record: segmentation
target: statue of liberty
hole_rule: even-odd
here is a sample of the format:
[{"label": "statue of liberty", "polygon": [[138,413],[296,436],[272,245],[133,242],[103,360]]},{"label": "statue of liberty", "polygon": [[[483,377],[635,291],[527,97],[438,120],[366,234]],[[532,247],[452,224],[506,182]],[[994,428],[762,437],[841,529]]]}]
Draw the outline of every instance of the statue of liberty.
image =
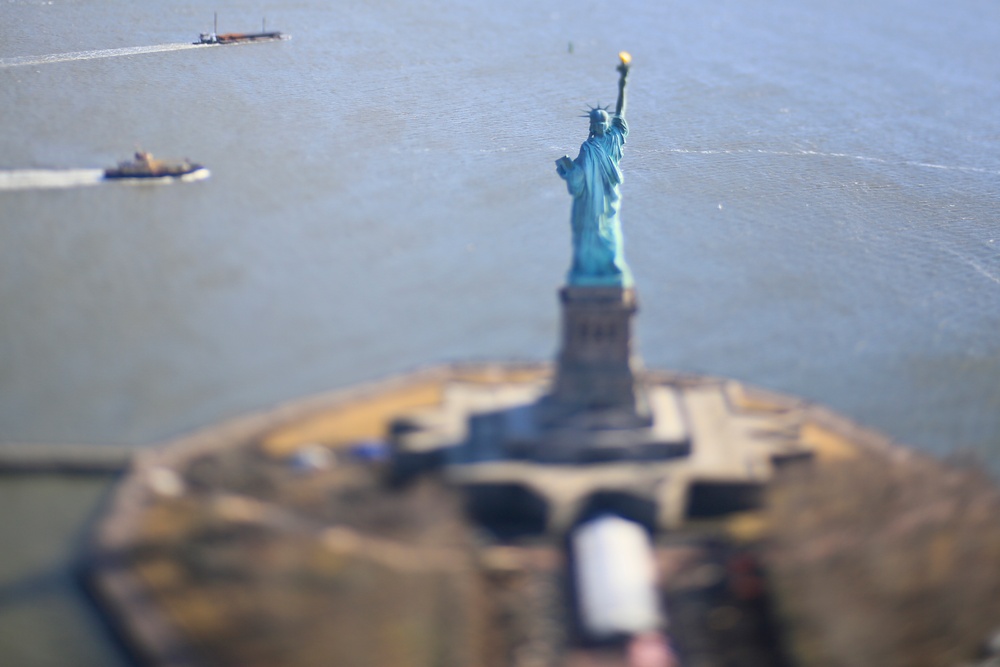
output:
[{"label": "statue of liberty", "polygon": [[572,286],[594,286],[631,287],[633,282],[631,273],[624,259],[622,235],[619,219],[621,173],[619,166],[628,131],[625,116],[626,99],[625,88],[631,58],[628,53],[622,52],[619,68],[618,99],[614,114],[610,116],[604,108],[598,107],[589,111],[590,130],[588,139],[581,145],[578,157],[574,160],[565,155],[556,162],[558,174],[566,181],[568,190],[573,199],[571,220],[573,249],[573,259],[567,282]]}]

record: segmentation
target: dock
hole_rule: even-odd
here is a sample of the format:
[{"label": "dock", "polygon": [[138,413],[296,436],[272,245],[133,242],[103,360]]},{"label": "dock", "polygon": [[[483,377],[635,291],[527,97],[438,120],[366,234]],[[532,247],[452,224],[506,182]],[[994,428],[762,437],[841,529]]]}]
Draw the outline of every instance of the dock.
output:
[{"label": "dock", "polygon": [[35,473],[80,474],[108,474],[121,473],[127,469],[135,454],[136,448],[118,445],[76,444],[14,443],[0,443],[0,474]]}]

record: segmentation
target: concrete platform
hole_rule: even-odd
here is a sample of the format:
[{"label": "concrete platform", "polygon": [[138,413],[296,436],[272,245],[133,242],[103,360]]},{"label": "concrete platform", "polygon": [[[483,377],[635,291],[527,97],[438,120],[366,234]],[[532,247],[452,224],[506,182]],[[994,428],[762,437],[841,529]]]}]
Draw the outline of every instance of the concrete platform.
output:
[{"label": "concrete platform", "polygon": [[[380,475],[385,463],[358,460],[358,452],[389,441],[402,422],[410,429],[397,438],[416,456],[428,456],[469,435],[467,416],[525,405],[543,395],[553,373],[547,364],[483,363],[432,367],[358,387],[308,398],[206,429],[143,452],[133,460],[94,535],[88,569],[91,586],[125,639],[148,664],[177,667],[214,664],[208,648],[243,640],[278,650],[281,636],[250,632],[259,623],[299,628],[295,645],[281,650],[317,650],[332,640],[319,619],[343,613],[340,598],[322,591],[359,585],[345,564],[359,558],[378,569],[397,568],[399,585],[409,580],[411,556],[422,548],[403,532],[395,538],[365,521],[365,512],[391,500],[392,494],[357,485],[354,471]],[[809,455],[820,461],[852,456],[860,449],[891,448],[890,442],[814,405],[720,379],[654,371],[641,376],[662,416],[651,428],[663,441],[690,441],[690,455],[660,462],[625,461],[592,468],[527,461],[472,463],[447,469],[444,488],[522,487],[528,507],[533,496],[543,498],[544,518],[539,535],[510,544],[515,550],[536,547],[558,559],[560,533],[597,503],[614,504],[624,513],[660,508],[642,520],[674,536],[711,523],[713,533],[740,539],[753,535],[757,524],[743,511],[756,500],[751,491],[766,483],[782,460]],[[460,550],[417,558],[433,571],[454,571],[466,585],[494,591],[481,600],[504,598],[497,583],[498,552],[492,548],[470,555]],[[492,615],[510,613],[473,606],[469,614],[491,643],[510,639]],[[422,510],[402,526],[424,522],[430,536],[450,513],[445,504]],[[302,469],[302,452],[328,451],[328,467]],[[315,585],[276,589],[270,581],[315,581]],[[437,600],[435,609],[459,608],[462,597]],[[364,641],[377,628],[360,626],[353,636]],[[511,592],[509,609],[520,609],[524,602]],[[719,506],[718,488],[731,490]]]}]

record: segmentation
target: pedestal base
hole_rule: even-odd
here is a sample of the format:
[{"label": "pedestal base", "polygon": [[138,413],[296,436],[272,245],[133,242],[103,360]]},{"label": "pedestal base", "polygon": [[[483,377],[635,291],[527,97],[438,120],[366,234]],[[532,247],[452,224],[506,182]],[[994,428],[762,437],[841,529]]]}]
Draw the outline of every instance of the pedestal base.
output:
[{"label": "pedestal base", "polygon": [[567,286],[560,291],[562,307],[562,330],[561,347],[557,360],[556,375],[551,393],[545,400],[545,408],[539,416],[543,422],[552,425],[569,420],[607,421],[607,428],[650,426],[651,421],[648,406],[634,377],[639,363],[632,351],[632,319],[638,309],[635,291],[631,288],[607,287],[581,287]]}]

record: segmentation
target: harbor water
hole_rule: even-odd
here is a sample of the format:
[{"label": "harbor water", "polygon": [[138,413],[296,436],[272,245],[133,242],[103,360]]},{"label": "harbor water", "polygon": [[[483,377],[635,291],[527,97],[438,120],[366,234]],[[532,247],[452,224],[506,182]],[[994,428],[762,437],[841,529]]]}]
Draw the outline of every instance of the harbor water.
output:
[{"label": "harbor water", "polygon": [[[723,376],[815,400],[916,448],[939,455],[970,451],[1000,471],[1000,75],[1000,5],[990,0],[807,0],[552,2],[228,0],[211,5],[191,0],[7,0],[0,10],[0,443],[93,443],[119,447],[146,446],[238,414],[437,361],[551,357],[559,330],[556,294],[569,263],[569,197],[553,163],[586,139],[588,106],[614,104],[617,52],[633,53],[621,212],[628,258],[641,300],[637,344],[647,366]],[[1,477],[0,484],[0,664],[107,665],[113,652],[66,575],[74,541],[106,492],[108,478]],[[139,149],[208,166],[210,180],[168,185],[102,183],[99,171]],[[220,31],[282,30],[290,41],[231,46],[194,46],[218,10]],[[51,617],[75,640],[52,642]]]}]

